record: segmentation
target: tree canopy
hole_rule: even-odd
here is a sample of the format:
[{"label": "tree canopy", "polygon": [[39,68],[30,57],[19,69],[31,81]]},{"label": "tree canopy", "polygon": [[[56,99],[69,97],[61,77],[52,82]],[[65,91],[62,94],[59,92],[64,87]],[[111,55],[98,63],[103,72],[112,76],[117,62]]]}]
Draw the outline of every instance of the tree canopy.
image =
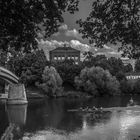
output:
[{"label": "tree canopy", "polygon": [[116,44],[119,42],[121,43],[121,47],[119,49],[123,51],[123,55],[125,56],[126,55],[132,58],[136,58],[140,57],[140,47],[139,49],[140,43],[140,1],[138,0],[94,0],[92,6],[92,10],[89,15],[84,21],[81,19],[76,22],[80,25],[80,29],[79,31],[83,34],[83,38],[88,38],[90,43],[94,43],[99,47],[103,46],[105,44],[109,43]]},{"label": "tree canopy", "polygon": [[100,67],[96,67],[92,66],[94,67],[88,68],[87,67],[82,70],[81,71],[80,76],[76,77],[75,78],[75,83],[78,89],[81,89],[87,92],[92,95],[115,95],[119,94],[120,90],[119,92],[119,87],[120,87],[119,83],[115,77],[110,74],[108,70],[105,70]]},{"label": "tree canopy", "polygon": [[37,42],[36,42],[35,38],[37,37],[38,32],[40,32],[43,27],[44,33],[42,34],[46,37],[48,37],[58,30],[58,28],[60,25],[64,20],[62,16],[62,12],[68,11],[71,13],[73,13],[78,10],[78,0],[19,0],[21,1],[15,0],[1,0],[0,3],[0,48],[1,48],[7,51],[9,47],[13,47],[16,49],[14,50],[19,50],[24,47],[24,51],[28,51],[35,47]]}]

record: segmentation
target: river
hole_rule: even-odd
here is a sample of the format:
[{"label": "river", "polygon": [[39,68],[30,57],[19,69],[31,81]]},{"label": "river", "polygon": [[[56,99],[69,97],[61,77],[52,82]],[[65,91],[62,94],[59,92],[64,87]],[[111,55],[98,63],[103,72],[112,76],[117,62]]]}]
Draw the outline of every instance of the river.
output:
[{"label": "river", "polygon": [[[125,107],[130,99],[127,95],[122,97],[105,97],[85,99],[68,99],[64,98],[60,99],[47,99],[43,101],[29,101],[29,105],[15,106],[10,106],[0,105],[0,135],[2,139],[6,133],[8,136],[7,140],[38,140],[133,140],[140,136],[140,108],[126,110],[114,111],[110,113],[104,114],[99,117],[95,118],[93,114],[82,113],[78,112],[69,112],[68,109],[75,109],[81,107],[94,107],[92,106],[101,107],[106,107],[104,108],[113,107]],[[140,96],[133,97],[136,104],[140,106]],[[10,129],[12,125],[14,125],[12,129]]]}]

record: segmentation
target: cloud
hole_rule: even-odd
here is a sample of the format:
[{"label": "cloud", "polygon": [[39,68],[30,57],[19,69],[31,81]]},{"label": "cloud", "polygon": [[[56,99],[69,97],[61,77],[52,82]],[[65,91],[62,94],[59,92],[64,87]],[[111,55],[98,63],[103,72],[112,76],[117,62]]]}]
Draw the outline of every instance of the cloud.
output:
[{"label": "cloud", "polygon": [[60,32],[56,32],[58,33],[54,33],[53,36],[59,36],[60,34]]},{"label": "cloud", "polygon": [[121,55],[121,52],[111,51],[113,52],[108,52],[109,54],[116,55]]},{"label": "cloud", "polygon": [[81,34],[76,30],[78,29],[73,28],[75,29],[69,29],[69,28],[67,24],[63,24],[58,28],[58,32],[53,34],[52,36],[54,40],[55,39],[58,38],[56,39],[62,38],[63,35],[65,37],[63,38],[68,38],[68,37],[72,39],[76,39],[82,41],[83,41],[82,34]]},{"label": "cloud", "polygon": [[82,35],[75,29],[71,30],[67,30],[65,33],[65,35],[69,37],[73,37],[79,40],[83,40],[82,37]]},{"label": "cloud", "polygon": [[68,30],[68,26],[65,24],[64,24],[60,26],[59,29],[60,30]]},{"label": "cloud", "polygon": [[86,44],[82,43],[78,40],[71,40],[70,43],[71,46],[76,49],[81,51],[82,52],[89,51],[90,50],[90,46]]},{"label": "cloud", "polygon": [[111,49],[112,51],[112,48],[106,45],[104,45],[103,48],[110,50]]}]

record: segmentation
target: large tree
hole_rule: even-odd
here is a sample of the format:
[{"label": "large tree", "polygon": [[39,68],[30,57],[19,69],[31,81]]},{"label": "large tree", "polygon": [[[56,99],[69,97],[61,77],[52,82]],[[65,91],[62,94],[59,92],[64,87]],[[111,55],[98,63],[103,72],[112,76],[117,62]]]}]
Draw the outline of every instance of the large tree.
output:
[{"label": "large tree", "polygon": [[64,20],[62,16],[62,12],[68,11],[71,13],[78,10],[78,0],[0,0],[0,48],[1,48],[7,51],[10,47],[14,47],[17,50],[19,50],[23,47],[25,51],[28,51],[32,49],[32,47],[35,47],[37,43],[36,42],[35,38],[37,37],[38,32],[40,32],[43,28],[44,34],[42,34],[46,37],[48,37],[58,30],[58,28],[60,25]]},{"label": "large tree", "polygon": [[136,58],[140,57],[140,47],[139,49],[140,43],[140,0],[94,0],[92,6],[92,10],[89,15],[84,21],[81,19],[76,22],[79,23],[80,27],[80,31],[83,35],[84,38],[88,38],[90,42],[90,43],[94,43],[99,47],[103,46],[104,44],[111,43],[115,44],[119,42],[121,43],[121,47],[118,49],[120,49],[125,53],[123,54],[133,58],[131,57]]}]

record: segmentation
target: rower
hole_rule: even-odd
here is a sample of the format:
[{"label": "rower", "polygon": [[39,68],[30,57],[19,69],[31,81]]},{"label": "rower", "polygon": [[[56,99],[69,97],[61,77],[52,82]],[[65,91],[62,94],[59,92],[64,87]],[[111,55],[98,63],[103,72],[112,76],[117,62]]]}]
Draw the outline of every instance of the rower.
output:
[{"label": "rower", "polygon": [[134,102],[131,96],[131,99],[129,101],[129,105],[134,105]]}]

